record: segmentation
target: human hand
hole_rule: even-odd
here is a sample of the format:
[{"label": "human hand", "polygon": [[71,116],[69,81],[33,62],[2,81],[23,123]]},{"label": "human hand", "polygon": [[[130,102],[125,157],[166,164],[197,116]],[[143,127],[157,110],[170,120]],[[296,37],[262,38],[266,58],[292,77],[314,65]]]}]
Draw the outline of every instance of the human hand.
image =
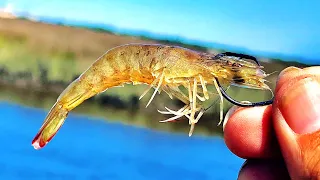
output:
[{"label": "human hand", "polygon": [[272,105],[262,107],[242,108],[231,108],[229,118],[224,125],[224,131],[225,141],[229,149],[239,157],[247,159],[239,173],[239,179],[257,179],[261,180],[266,179],[320,179],[320,66],[302,69],[291,67],[287,68],[281,72],[278,79],[275,92],[275,99]]}]

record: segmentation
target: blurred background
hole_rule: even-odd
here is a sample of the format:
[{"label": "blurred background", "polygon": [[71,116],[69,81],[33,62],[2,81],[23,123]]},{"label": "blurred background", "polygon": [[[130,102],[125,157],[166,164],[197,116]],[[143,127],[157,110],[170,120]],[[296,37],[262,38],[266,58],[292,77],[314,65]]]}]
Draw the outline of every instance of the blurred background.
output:
[{"label": "blurred background", "polygon": [[[232,154],[224,144],[222,126],[217,126],[219,119],[219,102],[214,105],[201,119],[197,125],[193,136],[188,138],[189,125],[184,117],[179,122],[162,124],[157,121],[169,118],[158,113],[157,109],[164,110],[165,105],[175,110],[181,108],[183,104],[176,99],[172,100],[164,93],[157,95],[149,107],[144,108],[152,92],[139,101],[138,98],[147,87],[143,85],[136,86],[130,85],[111,89],[86,101],[71,112],[64,125],[54,139],[43,149],[36,151],[31,145],[31,141],[40,127],[47,113],[65,87],[108,49],[128,43],[157,43],[175,45],[213,54],[228,51],[249,54],[255,56],[261,61],[265,71],[272,74],[267,79],[271,88],[274,89],[276,78],[280,71],[289,66],[305,67],[320,64],[320,24],[319,1],[289,1],[263,0],[259,1],[248,0],[240,1],[196,0],[171,1],[125,0],[116,1],[106,0],[91,1],[87,0],[72,1],[54,0],[50,1],[34,0],[0,0],[0,142],[3,146],[0,150],[0,179],[166,179],[235,179],[244,160]],[[232,87],[228,93],[237,100],[260,101],[272,98],[270,92]],[[232,105],[226,102],[224,109],[225,113]],[[209,104],[215,101],[211,99]]]}]

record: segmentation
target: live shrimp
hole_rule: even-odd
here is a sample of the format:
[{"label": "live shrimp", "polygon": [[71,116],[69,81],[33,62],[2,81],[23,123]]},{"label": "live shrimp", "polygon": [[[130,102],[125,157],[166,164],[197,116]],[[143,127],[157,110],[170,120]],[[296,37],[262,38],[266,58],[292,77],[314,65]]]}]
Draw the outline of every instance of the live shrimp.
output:
[{"label": "live shrimp", "polygon": [[[210,54],[195,51],[177,46],[173,46],[156,44],[126,44],[109,50],[95,61],[92,65],[66,88],[60,95],[48,114],[43,124],[33,140],[32,144],[36,150],[45,146],[54,136],[61,127],[70,111],[87,99],[110,88],[128,83],[139,84],[146,84],[150,87],[141,95],[140,100],[151,88],[155,89],[146,107],[151,103],[157,92],[165,91],[171,98],[176,97],[186,105],[177,111],[165,107],[167,111],[159,111],[160,113],[173,115],[173,117],[160,122],[171,122],[184,116],[189,119],[190,128],[189,137],[193,133],[195,125],[204,113],[205,109],[201,103],[210,99],[209,93],[207,89],[207,85],[214,85],[220,98],[220,124],[223,118],[223,97],[229,101],[239,106],[260,106],[271,104],[273,99],[268,101],[252,103],[248,102],[245,103],[237,101],[228,96],[220,83],[230,85],[235,85],[243,87],[264,90],[271,90],[265,82],[264,78],[268,76],[262,69],[262,67],[254,57],[246,55],[233,53]],[[183,86],[187,91],[187,94],[178,87]]]}]

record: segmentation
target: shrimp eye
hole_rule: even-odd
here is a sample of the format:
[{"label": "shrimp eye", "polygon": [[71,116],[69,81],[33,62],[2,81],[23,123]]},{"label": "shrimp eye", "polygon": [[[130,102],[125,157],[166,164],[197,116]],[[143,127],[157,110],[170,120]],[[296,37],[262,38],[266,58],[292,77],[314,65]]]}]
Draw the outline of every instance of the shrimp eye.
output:
[{"label": "shrimp eye", "polygon": [[236,76],[233,76],[233,79],[234,83],[240,84],[244,84],[245,83],[245,79],[238,75],[234,75]]},{"label": "shrimp eye", "polygon": [[245,54],[230,52],[223,52],[225,53],[220,53],[216,55],[215,56],[214,58],[216,59],[227,56],[231,56],[240,58],[249,59],[253,61],[259,66],[261,66],[258,60],[253,56]]}]

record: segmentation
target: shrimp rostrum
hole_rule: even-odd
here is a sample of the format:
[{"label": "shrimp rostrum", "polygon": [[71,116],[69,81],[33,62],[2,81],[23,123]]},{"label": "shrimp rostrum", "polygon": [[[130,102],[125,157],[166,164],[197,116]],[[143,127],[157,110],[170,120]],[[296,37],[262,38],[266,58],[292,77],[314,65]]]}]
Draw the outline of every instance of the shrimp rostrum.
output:
[{"label": "shrimp rostrum", "polygon": [[[148,84],[149,88],[141,95],[141,99],[151,88],[155,89],[147,105],[148,106],[157,92],[165,91],[171,98],[176,97],[186,105],[177,111],[166,108],[167,111],[159,111],[160,113],[173,115],[168,119],[161,122],[168,122],[173,121],[183,116],[187,117],[191,126],[189,134],[191,137],[195,124],[199,121],[205,110],[201,104],[210,98],[207,85],[214,85],[220,98],[220,124],[223,118],[223,98],[238,106],[260,106],[271,104],[273,100],[261,102],[238,102],[227,95],[221,84],[235,85],[243,87],[265,90],[271,90],[265,82],[264,78],[268,76],[263,70],[259,63],[254,57],[247,55],[228,52],[214,55],[195,51],[176,46],[172,46],[155,44],[129,44],[112,48],[94,62],[90,67],[68,86],[60,95],[48,114],[42,126],[32,142],[34,148],[39,149],[45,146],[53,137],[61,127],[70,111],[87,99],[110,88],[128,83],[139,84]],[[185,88],[185,92],[181,90],[181,86]]]}]

